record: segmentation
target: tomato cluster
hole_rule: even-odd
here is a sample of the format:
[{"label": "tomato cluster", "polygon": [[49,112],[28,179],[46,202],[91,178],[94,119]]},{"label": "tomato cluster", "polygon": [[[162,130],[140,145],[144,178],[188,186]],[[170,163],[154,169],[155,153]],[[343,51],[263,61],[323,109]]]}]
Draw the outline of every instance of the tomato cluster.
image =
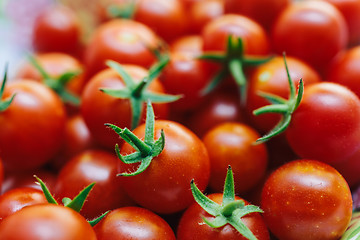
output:
[{"label": "tomato cluster", "polygon": [[[360,82],[360,0],[304,0],[99,0],[89,5],[88,16],[81,14],[69,3],[58,2],[40,14],[32,27],[32,50],[22,63],[10,63],[5,69],[0,91],[0,239],[75,239],[176,239],[325,240],[352,239],[360,235],[355,212],[360,205]],[[96,24],[89,30],[87,24],[89,15]],[[15,74],[9,77],[6,71],[16,65]]]}]

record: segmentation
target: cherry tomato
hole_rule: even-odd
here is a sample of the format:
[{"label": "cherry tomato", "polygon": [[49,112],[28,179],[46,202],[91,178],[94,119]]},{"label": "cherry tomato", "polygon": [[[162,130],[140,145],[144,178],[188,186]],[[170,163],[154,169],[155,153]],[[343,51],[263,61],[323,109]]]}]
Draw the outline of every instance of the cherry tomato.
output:
[{"label": "cherry tomato", "polygon": [[[192,239],[197,240],[206,239],[229,240],[245,240],[246,238],[241,235],[238,231],[229,224],[217,229],[211,227],[204,223],[203,218],[204,217],[210,221],[214,219],[214,217],[210,215],[204,210],[196,203],[194,203],[186,210],[181,218],[178,226],[177,233],[178,240],[183,240]],[[258,213],[252,213],[245,216],[241,219],[242,221],[251,231],[257,238],[259,240],[269,240],[269,235],[268,231],[262,216]],[[222,194],[219,193],[209,194],[208,196],[210,199],[219,204],[223,203],[222,202]],[[235,195],[235,200],[239,200],[243,199]],[[246,205],[249,203],[245,201]]]},{"label": "cherry tomato", "polygon": [[334,240],[339,239],[346,229],[350,221],[352,213],[352,200],[350,190],[344,178],[332,167],[322,162],[311,160],[295,160],[280,167],[270,175],[265,184],[262,192],[261,207],[263,211],[264,220],[272,233],[280,239],[288,239],[301,240],[306,239],[310,240],[317,239],[325,240],[332,239]]},{"label": "cherry tomato", "polygon": [[199,35],[185,35],[187,36],[180,37],[173,41],[170,45],[170,51],[175,52],[179,52],[186,53],[190,55],[197,56],[201,55],[203,52],[203,41],[201,36]]},{"label": "cherry tomato", "polygon": [[159,216],[152,212],[144,208],[136,207],[122,207],[124,208],[119,208],[112,211],[98,224],[94,228],[98,240],[106,240],[110,239],[117,240],[129,239],[138,240],[148,239],[175,240],[175,235],[173,231],[167,222]]},{"label": "cherry tomato", "polygon": [[96,235],[90,224],[77,212],[67,207],[53,204],[39,204],[35,205],[29,206],[20,210],[9,216],[0,223],[0,239],[26,240],[38,240],[61,239],[65,239],[72,240],[79,239],[96,240]]},{"label": "cherry tomato", "polygon": [[61,200],[62,198],[67,197],[72,199],[79,194],[79,192],[91,183],[96,182],[85,203],[80,212],[82,216],[91,219],[101,215],[108,210],[110,210],[124,206],[132,205],[132,201],[125,193],[121,186],[120,179],[116,176],[117,170],[117,157],[113,154],[99,150],[89,150],[81,153],[70,159],[59,172],[55,186],[54,195]]},{"label": "cherry tomato", "polygon": [[342,85],[326,82],[322,82],[313,84],[307,87],[299,106],[293,114],[291,122],[285,133],[290,146],[301,158],[308,158],[325,162],[331,164],[340,163],[345,160],[357,151],[360,146],[359,142],[360,138],[360,100],[354,93]]},{"label": "cherry tomato", "polygon": [[60,149],[63,139],[63,134],[66,118],[66,114],[64,106],[59,97],[52,90],[37,82],[23,80],[25,81],[15,81],[8,84],[5,88],[3,99],[6,99],[14,94],[17,94],[8,108],[4,111],[0,113],[0,150],[5,169],[18,171],[38,168],[51,160]]},{"label": "cherry tomato", "polygon": [[276,53],[280,54],[285,51],[288,56],[293,56],[302,59],[316,69],[322,72],[325,70],[329,63],[335,55],[346,47],[348,43],[348,32],[345,20],[339,11],[332,5],[323,1],[301,1],[292,3],[282,11],[274,24],[271,36],[274,49]]}]

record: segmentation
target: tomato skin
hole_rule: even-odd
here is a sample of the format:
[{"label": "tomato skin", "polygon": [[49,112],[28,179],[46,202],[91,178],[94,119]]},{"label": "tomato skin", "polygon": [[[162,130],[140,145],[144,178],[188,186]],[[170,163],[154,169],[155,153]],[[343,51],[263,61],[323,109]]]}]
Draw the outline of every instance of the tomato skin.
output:
[{"label": "tomato skin", "polygon": [[39,15],[35,21],[34,25],[33,34],[33,46],[36,51],[41,52],[58,52],[75,53],[80,44],[81,30],[80,22],[74,12],[69,8],[64,5],[59,4],[45,10]]},{"label": "tomato skin", "polygon": [[8,109],[0,113],[0,149],[5,169],[18,171],[37,168],[49,161],[58,152],[63,140],[63,134],[66,118],[66,114],[64,106],[60,98],[51,90],[40,83],[32,81],[22,80],[9,83],[5,89],[3,98],[5,99],[16,93],[15,97]]},{"label": "tomato skin", "polygon": [[60,171],[57,178],[54,189],[54,195],[58,198],[61,203],[61,198],[68,197],[72,199],[79,194],[79,192],[91,183],[96,182],[80,212],[83,217],[91,219],[99,216],[108,210],[124,206],[133,205],[133,201],[128,197],[121,186],[120,179],[116,176],[117,170],[117,157],[113,154],[100,150],[89,150],[81,153],[72,158]]},{"label": "tomato skin", "polygon": [[261,202],[261,207],[264,211],[263,215],[266,223],[270,231],[274,233],[280,240],[284,239],[299,239],[319,240],[338,239],[342,235],[351,219],[352,211],[352,200],[350,190],[345,180],[335,169],[328,165],[318,161],[301,159],[290,162],[282,166],[273,172],[267,180],[262,191]]},{"label": "tomato skin", "polygon": [[326,68],[333,57],[347,46],[348,42],[348,32],[345,20],[339,11],[332,5],[323,1],[299,1],[291,4],[286,8],[281,13],[274,24],[271,36],[273,46],[276,53],[281,54],[285,51],[287,55],[297,57],[303,60],[322,73]]},{"label": "tomato skin", "polygon": [[[197,240],[206,239],[229,240],[245,240],[246,238],[241,235],[231,225],[227,224],[223,227],[216,229],[211,227],[204,223],[202,217],[206,217],[210,221],[214,219],[214,217],[210,215],[204,210],[196,203],[193,203],[184,213],[181,218],[178,226],[177,233],[177,240],[185,240],[190,239]],[[252,213],[247,215],[242,218],[243,223],[251,230],[258,240],[266,240],[270,239],[269,234],[267,228],[263,219],[259,213]],[[209,198],[219,204],[223,203],[222,202],[222,194],[218,193],[208,195]],[[240,200],[240,197],[235,196],[235,200]],[[245,201],[246,205],[249,203]]]},{"label": "tomato skin", "polygon": [[[253,113],[254,110],[270,104],[267,100],[259,95],[259,91],[272,94],[288,99],[289,95],[289,85],[284,62],[284,58],[280,56],[275,56],[274,58],[260,66],[255,68],[250,74],[249,79],[249,84],[247,93],[246,110],[252,124],[261,132],[269,132],[280,120],[280,114],[264,114],[256,116]],[[320,75],[309,65],[301,60],[300,59],[288,56],[286,60],[289,70],[291,78],[297,88],[298,87],[300,79],[303,79],[305,89],[308,85],[321,81]]]},{"label": "tomato skin", "polygon": [[[191,131],[182,125],[176,122],[164,120],[157,120],[155,123],[155,139],[159,139],[161,129],[163,129],[165,134],[165,146],[160,155],[154,157],[149,167],[143,172],[135,176],[125,177],[120,177],[125,190],[134,201],[140,205],[156,213],[167,214],[178,212],[189,206],[194,200],[190,188],[190,181],[194,178],[199,189],[203,191],[206,187],[209,181],[210,169],[209,157],[206,149],[202,141]],[[133,164],[127,165],[119,160],[119,172],[132,172],[137,168],[137,164]],[[144,139],[145,123],[133,130],[133,133],[141,139]],[[135,151],[129,144],[125,143],[122,147],[120,151],[122,155],[126,155]]]},{"label": "tomato skin", "polygon": [[357,151],[360,146],[359,142],[360,136],[360,100],[353,92],[341,85],[334,83],[323,82],[310,85],[305,91],[301,102],[299,106],[292,116],[292,120],[285,133],[290,146],[300,157],[313,159],[325,162],[331,164],[340,163],[345,160]]},{"label": "tomato skin", "polygon": [[112,211],[98,224],[94,228],[98,240],[105,240],[109,239],[118,240],[126,239],[143,240],[154,240],[158,239],[167,240],[176,240],[175,235],[168,223],[159,216],[152,212],[144,208],[136,207],[122,207],[124,208],[119,208]]},{"label": "tomato skin", "polygon": [[241,123],[231,122],[227,123],[220,124],[208,131],[203,138],[203,141],[208,151],[210,159],[211,172],[209,186],[215,192],[221,192],[224,186],[223,179],[225,179],[227,166],[231,165],[234,175],[235,193],[241,194],[249,190],[259,183],[264,176],[267,168],[268,156],[265,144],[252,145],[260,136],[254,129],[247,125]]},{"label": "tomato skin", "polygon": [[0,223],[0,239],[3,240],[9,239],[18,240],[28,239],[26,240],[48,240],[52,239],[67,240],[77,240],[81,239],[96,240],[96,235],[90,224],[78,213],[71,209],[60,205],[50,204],[39,204],[37,205],[29,206],[20,210],[9,216]]},{"label": "tomato skin", "polygon": [[156,58],[149,49],[157,47],[158,37],[150,28],[143,24],[132,20],[120,19],[114,19],[99,26],[93,34],[91,39],[85,50],[84,60],[84,64],[87,71],[86,73],[87,79],[99,71],[106,68],[105,61],[109,60],[113,60],[122,64],[134,64],[142,66],[146,68],[155,62]]},{"label": "tomato skin", "polygon": [[[121,89],[125,88],[125,84],[122,79],[115,70],[109,69],[105,69],[97,74],[89,81],[85,87],[82,95],[81,114],[91,134],[98,143],[108,149],[113,150],[116,143],[122,144],[122,141],[116,133],[109,128],[105,127],[104,123],[109,123],[114,124],[122,128],[126,127],[131,129],[131,118],[132,116],[130,103],[128,99],[122,99],[113,97],[100,91],[101,88]],[[137,84],[148,74],[147,70],[139,66],[133,65],[123,65],[123,67],[134,80]],[[164,103],[165,104],[154,104],[153,106],[156,117],[162,119],[166,119],[169,113],[168,104]],[[148,86],[147,90],[158,93],[166,93],[162,85],[158,79],[154,79]],[[144,122],[145,118],[145,111],[142,112],[141,122]]]},{"label": "tomato skin", "polygon": [[8,216],[25,207],[31,205],[48,203],[42,190],[32,188],[28,187],[19,187],[8,191],[0,196],[0,222]]}]

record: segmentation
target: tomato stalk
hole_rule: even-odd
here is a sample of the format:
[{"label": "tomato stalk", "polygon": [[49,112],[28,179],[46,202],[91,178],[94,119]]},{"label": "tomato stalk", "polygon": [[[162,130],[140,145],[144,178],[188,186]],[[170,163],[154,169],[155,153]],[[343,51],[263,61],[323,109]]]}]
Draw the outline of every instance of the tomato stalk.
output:
[{"label": "tomato stalk", "polygon": [[241,103],[245,104],[247,92],[247,80],[244,71],[245,68],[249,66],[256,66],[260,65],[268,61],[273,57],[263,58],[257,58],[245,56],[243,42],[242,38],[235,38],[229,34],[227,41],[227,46],[225,54],[219,53],[205,53],[197,58],[215,62],[221,65],[221,69],[215,75],[207,86],[202,90],[202,94],[205,95],[209,93],[215,89],[223,79],[230,75],[234,78],[236,83],[239,87],[241,99]]},{"label": "tomato stalk", "polygon": [[66,89],[66,85],[73,79],[80,74],[80,71],[71,71],[64,73],[57,78],[54,78],[49,75],[33,56],[28,56],[29,60],[32,65],[38,70],[42,77],[45,85],[52,89],[53,90],[59,95],[63,102],[73,104],[71,105],[79,106],[80,104],[80,98],[77,96],[73,94]]},{"label": "tomato stalk", "polygon": [[280,120],[275,127],[266,134],[260,138],[256,140],[256,144],[262,143],[267,141],[273,137],[285,131],[288,126],[289,126],[293,112],[297,109],[301,101],[303,94],[304,88],[302,79],[299,80],[299,88],[296,94],[296,89],[290,75],[286,59],[285,52],[283,55],[290,91],[289,98],[288,100],[270,93],[260,92],[258,94],[268,100],[271,104],[252,111],[255,116],[266,113],[278,113],[282,115]]},{"label": "tomato stalk", "polygon": [[131,154],[125,156],[121,155],[118,144],[115,145],[115,150],[117,155],[120,160],[126,164],[139,163],[140,161],[140,165],[136,171],[131,173],[121,173],[117,176],[132,176],[137,175],[145,171],[150,164],[153,158],[157,156],[161,153],[164,148],[165,144],[165,136],[163,130],[161,130],[161,135],[159,139],[155,141],[154,138],[154,132],[155,118],[153,109],[150,100],[147,103],[147,113],[145,127],[145,136],[144,141],[141,140],[127,128],[122,129],[112,124],[107,123],[105,125],[111,128],[122,138],[133,147],[137,151]]},{"label": "tomato stalk", "polygon": [[203,221],[208,225],[213,228],[218,228],[222,227],[227,224],[231,225],[242,235],[246,238],[250,240],[258,240],[255,236],[247,226],[242,222],[241,218],[246,215],[252,213],[257,212],[261,213],[263,212],[258,206],[252,205],[245,205],[245,202],[242,200],[235,200],[235,195],[233,173],[230,165],[228,168],[224,186],[223,199],[221,206],[207,197],[198,189],[193,180],[191,182],[191,190],[195,200],[207,213],[216,217],[211,222],[203,216]]},{"label": "tomato stalk", "polygon": [[8,99],[2,100],[3,95],[5,87],[7,80],[8,65],[6,64],[5,68],[4,75],[0,90],[0,112],[2,112],[6,110],[9,106],[13,100],[16,94],[14,94],[10,97]]},{"label": "tomato stalk", "polygon": [[130,0],[129,2],[121,4],[112,4],[107,7],[107,12],[111,18],[131,19],[133,18],[136,8],[136,4],[135,0]]},{"label": "tomato stalk", "polygon": [[147,91],[148,85],[158,76],[169,61],[169,58],[162,58],[161,61],[150,68],[148,76],[143,79],[137,85],[132,78],[123,68],[120,64],[114,61],[107,61],[107,65],[116,71],[120,75],[124,82],[126,86],[124,89],[109,89],[105,88],[99,89],[103,92],[117,98],[125,99],[129,99],[131,106],[132,113],[132,117],[131,128],[133,129],[139,124],[142,110],[143,103],[149,100],[155,103],[163,103],[172,102],[177,100],[181,97],[179,95],[159,94]]}]

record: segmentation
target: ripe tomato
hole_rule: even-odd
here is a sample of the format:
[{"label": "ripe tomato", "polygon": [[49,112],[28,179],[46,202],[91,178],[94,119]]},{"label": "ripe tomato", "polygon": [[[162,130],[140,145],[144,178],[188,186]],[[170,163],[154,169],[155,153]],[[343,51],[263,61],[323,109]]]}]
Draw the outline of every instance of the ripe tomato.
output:
[{"label": "ripe tomato", "polygon": [[10,82],[5,88],[3,100],[15,94],[16,95],[9,107],[4,111],[0,113],[0,150],[5,169],[18,171],[22,170],[38,168],[51,160],[60,149],[63,139],[63,134],[66,118],[66,114],[64,106],[59,97],[52,90],[38,82],[23,80]]},{"label": "ripe tomato", "polygon": [[331,164],[340,163],[345,160],[357,151],[360,146],[359,142],[360,138],[360,100],[354,93],[342,85],[328,82],[322,82],[313,84],[307,87],[299,106],[293,114],[291,122],[285,133],[290,146],[300,157],[318,160]]},{"label": "ripe tomato", "polygon": [[155,62],[156,59],[151,49],[157,48],[158,44],[158,37],[150,28],[143,24],[132,20],[120,19],[115,19],[102,24],[97,27],[91,38],[91,39],[85,50],[84,63],[87,71],[86,73],[87,79],[102,69],[106,68],[105,61],[112,60],[124,64],[136,64],[144,67],[148,67]]},{"label": "ripe tomato", "polygon": [[276,53],[280,54],[285,51],[287,55],[297,57],[303,60],[319,71],[323,72],[326,68],[333,57],[347,46],[348,42],[348,32],[345,20],[339,11],[332,5],[323,1],[302,1],[292,3],[282,11],[274,24],[271,36],[274,49]]},{"label": "ripe tomato", "polygon": [[344,233],[350,221],[352,213],[352,200],[350,190],[344,178],[332,167],[324,163],[312,160],[296,160],[283,165],[270,175],[265,184],[262,192],[261,203],[264,219],[271,232],[280,239],[307,240],[336,240]]},{"label": "ripe tomato", "polygon": [[0,239],[3,240],[9,239],[18,240],[41,240],[58,239],[77,240],[81,239],[96,240],[96,235],[90,224],[77,212],[69,208],[63,206],[52,204],[40,204],[29,206],[20,210],[9,216],[0,223]]},{"label": "ripe tomato", "polygon": [[34,25],[33,34],[33,47],[35,51],[42,52],[60,52],[75,53],[79,47],[80,43],[81,33],[81,28],[79,20],[73,10],[61,4],[58,4],[42,11],[35,21]]},{"label": "ripe tomato", "polygon": [[180,37],[173,41],[170,45],[170,51],[175,52],[179,52],[186,53],[190,55],[197,56],[201,55],[203,52],[203,41],[201,36],[199,35],[185,35],[187,36]]},{"label": "ripe tomato", "polygon": [[[161,134],[161,128],[164,132],[165,136],[165,147],[159,155],[153,158],[151,163],[145,171],[135,176],[122,176],[121,181],[125,190],[134,201],[140,205],[148,209],[157,213],[168,214],[178,212],[186,208],[194,201],[189,185],[190,181],[194,178],[202,191],[205,190],[209,180],[210,170],[209,156],[203,142],[191,131],[182,125],[176,122],[163,120],[157,120],[155,123],[155,140],[159,138]],[[138,167],[139,163],[127,164],[119,161],[119,173],[125,173],[134,172]],[[133,133],[141,139],[144,139],[145,133],[145,123],[134,129]],[[136,151],[127,142],[122,146],[120,151],[122,155],[127,155]]]},{"label": "ripe tomato", "polygon": [[211,172],[209,185],[212,190],[216,192],[221,192],[223,189],[223,180],[225,179],[227,166],[231,166],[234,173],[235,193],[241,194],[249,190],[257,184],[264,176],[267,168],[268,156],[265,144],[254,145],[254,143],[260,136],[256,131],[247,125],[235,122],[230,122],[226,123],[220,124],[208,131],[203,138],[203,141],[208,151],[210,159]]},{"label": "ripe tomato", "polygon": [[124,208],[119,208],[112,211],[99,223],[94,227],[96,234],[98,240],[106,240],[110,239],[115,240],[132,239],[136,240],[147,239],[176,240],[175,235],[173,231],[167,222],[159,216],[152,212],[144,208],[136,207],[122,207]]},{"label": "ripe tomato", "polygon": [[110,210],[124,206],[132,205],[132,201],[125,193],[121,186],[120,179],[116,177],[118,160],[116,156],[107,152],[99,150],[89,150],[81,153],[72,158],[60,171],[54,188],[55,196],[60,200],[65,197],[73,198],[78,195],[80,191],[90,184],[96,182],[80,212],[81,215],[87,218],[92,219],[99,216],[108,210]]},{"label": "ripe tomato", "polygon": [[[211,227],[204,223],[203,218],[204,217],[210,221],[211,221],[215,218],[210,215],[204,210],[196,203],[194,203],[186,210],[181,218],[178,226],[177,233],[178,240],[185,240],[189,239],[198,240],[206,239],[229,240],[243,240],[247,239],[243,236],[234,228],[230,224],[226,224],[226,225],[217,229]],[[269,235],[268,231],[262,216],[258,213],[251,213],[241,218],[242,222],[246,225],[257,238],[259,240],[269,240]],[[216,203],[221,204],[223,195],[219,193],[215,193],[207,196]],[[241,198],[235,195],[235,200],[241,200]],[[245,201],[246,205],[250,203]]]}]

